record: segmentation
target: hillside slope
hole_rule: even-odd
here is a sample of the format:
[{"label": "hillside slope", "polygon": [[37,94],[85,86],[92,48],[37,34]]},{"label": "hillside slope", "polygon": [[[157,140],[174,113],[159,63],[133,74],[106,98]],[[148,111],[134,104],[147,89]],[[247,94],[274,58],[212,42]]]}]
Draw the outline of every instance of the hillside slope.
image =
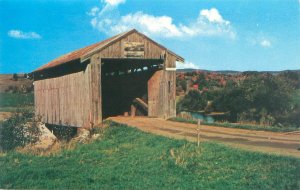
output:
[{"label": "hillside slope", "polygon": [[0,74],[0,93],[9,92],[32,92],[33,90],[33,81],[24,77],[24,75],[17,75],[14,79],[13,74]]},{"label": "hillside slope", "polygon": [[133,128],[112,124],[104,132],[101,139],[88,144],[79,145],[74,149],[65,151],[47,156],[36,156],[11,152],[0,156],[0,188],[29,189],[299,189],[299,176],[300,164],[299,159],[249,152],[230,148],[219,144],[209,143],[202,143],[198,148],[196,144],[181,140],[176,140],[145,133]]}]

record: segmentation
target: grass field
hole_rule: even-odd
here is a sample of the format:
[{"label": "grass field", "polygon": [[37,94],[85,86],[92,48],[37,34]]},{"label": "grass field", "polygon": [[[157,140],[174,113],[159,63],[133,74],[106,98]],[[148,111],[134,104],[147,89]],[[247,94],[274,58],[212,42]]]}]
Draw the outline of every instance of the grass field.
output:
[{"label": "grass field", "polygon": [[43,189],[121,189],[156,189],[160,188],[167,189],[290,189],[300,189],[300,159],[284,157],[244,151],[213,143],[202,143],[199,148],[193,143],[182,140],[176,140],[145,133],[129,127],[113,124],[105,131],[101,139],[85,145],[78,145],[74,150],[67,150],[48,156],[37,156],[12,152],[0,155],[0,188]]},{"label": "grass field", "polygon": [[[244,124],[226,123],[215,123],[217,122],[212,123],[202,122],[203,125],[207,125],[214,126],[222,127],[235,128],[253,130],[265,131],[282,132],[289,132],[299,130],[298,128],[288,127],[282,127],[268,126],[250,125]],[[175,118],[171,118],[168,120],[173,121],[187,123],[197,124],[197,121],[195,120],[188,119],[177,117],[173,117]]]},{"label": "grass field", "polygon": [[0,93],[0,111],[5,112],[3,111],[12,112],[25,106],[26,107],[33,107],[34,101],[34,97],[33,93],[22,94],[18,93]]}]

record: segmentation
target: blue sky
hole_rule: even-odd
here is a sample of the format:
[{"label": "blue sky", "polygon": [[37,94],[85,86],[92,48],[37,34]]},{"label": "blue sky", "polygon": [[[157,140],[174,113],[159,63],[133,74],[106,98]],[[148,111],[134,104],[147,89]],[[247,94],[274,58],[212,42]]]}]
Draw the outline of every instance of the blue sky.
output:
[{"label": "blue sky", "polygon": [[98,0],[94,1],[64,0],[34,0],[30,1],[24,0],[0,0],[0,73],[6,73],[29,72],[61,55],[85,46],[105,39],[111,36],[130,29],[135,28],[185,58],[186,64],[180,64],[178,68],[188,67],[213,70],[237,70],[241,71],[252,70],[271,70],[300,69],[300,0],[197,0],[179,0],[167,1],[149,0],[145,1],[139,0]]}]

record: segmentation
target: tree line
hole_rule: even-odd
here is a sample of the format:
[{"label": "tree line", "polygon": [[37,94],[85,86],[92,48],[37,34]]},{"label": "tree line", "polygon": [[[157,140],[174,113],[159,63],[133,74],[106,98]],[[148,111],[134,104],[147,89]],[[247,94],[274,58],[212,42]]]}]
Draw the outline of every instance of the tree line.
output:
[{"label": "tree line", "polygon": [[[266,125],[291,126],[296,127],[300,127],[300,103],[299,99],[300,93],[300,72],[287,71],[276,74],[255,72],[248,72],[233,76],[220,76],[216,75],[212,78],[207,77],[208,73],[199,73],[187,74],[193,78],[192,85],[198,85],[198,89],[189,90],[189,91],[177,104],[177,109],[178,113],[183,110],[213,112],[225,112],[229,113],[225,118],[226,121],[233,122],[248,122]],[[178,85],[184,86],[187,82],[183,76],[177,78]],[[213,102],[208,106],[207,102]]]}]

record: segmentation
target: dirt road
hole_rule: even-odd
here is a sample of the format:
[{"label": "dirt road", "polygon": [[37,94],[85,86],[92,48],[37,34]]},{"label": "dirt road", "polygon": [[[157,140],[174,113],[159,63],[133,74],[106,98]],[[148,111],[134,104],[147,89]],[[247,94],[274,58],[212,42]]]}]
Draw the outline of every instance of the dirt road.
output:
[{"label": "dirt road", "polygon": [[[300,150],[297,149],[300,148],[300,131],[296,132],[275,132],[259,131],[240,129],[229,128],[201,125],[200,130],[200,137],[202,141],[211,140],[218,141],[232,146],[241,148],[253,151],[258,151],[283,155],[288,155],[298,157],[300,158]],[[132,126],[144,131],[160,135],[181,139],[186,139],[192,141],[197,141],[197,125],[163,120],[158,118],[136,117],[132,118],[119,116],[120,117],[114,117],[108,118],[116,122]]]}]

